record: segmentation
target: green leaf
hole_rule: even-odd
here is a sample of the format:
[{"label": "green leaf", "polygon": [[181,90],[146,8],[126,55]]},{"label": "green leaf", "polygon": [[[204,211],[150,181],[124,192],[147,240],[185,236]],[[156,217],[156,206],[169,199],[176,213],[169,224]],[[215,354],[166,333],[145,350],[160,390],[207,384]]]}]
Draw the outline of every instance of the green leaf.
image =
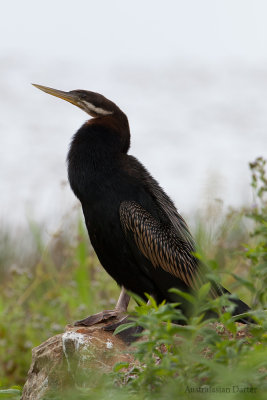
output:
[{"label": "green leaf", "polygon": [[115,330],[113,334],[114,335],[116,335],[120,333],[129,328],[134,327],[136,326],[136,322],[129,322],[131,323],[126,323],[118,326]]},{"label": "green leaf", "polygon": [[21,396],[21,390],[15,389],[7,389],[3,390],[0,390],[0,397],[5,398],[14,397],[14,395],[19,396]]},{"label": "green leaf", "polygon": [[169,292],[174,293],[182,297],[192,304],[195,304],[196,301],[194,296],[188,293],[182,291],[176,288],[171,288],[173,289],[169,289]]},{"label": "green leaf", "polygon": [[205,283],[207,284],[202,285],[200,289],[198,291],[198,296],[199,300],[204,300],[208,295],[210,291],[211,286],[210,282]]},{"label": "green leaf", "polygon": [[141,297],[136,294],[132,292],[127,290],[127,292],[136,302],[139,306],[146,306],[147,304]]},{"label": "green leaf", "polygon": [[241,283],[246,287],[247,287],[253,294],[256,290],[252,282],[248,281],[248,280],[237,275],[233,273],[230,274],[235,278],[235,279]]},{"label": "green leaf", "polygon": [[125,362],[118,362],[120,363],[116,363],[113,369],[114,372],[118,372],[122,369],[127,368],[129,367],[129,363]]}]

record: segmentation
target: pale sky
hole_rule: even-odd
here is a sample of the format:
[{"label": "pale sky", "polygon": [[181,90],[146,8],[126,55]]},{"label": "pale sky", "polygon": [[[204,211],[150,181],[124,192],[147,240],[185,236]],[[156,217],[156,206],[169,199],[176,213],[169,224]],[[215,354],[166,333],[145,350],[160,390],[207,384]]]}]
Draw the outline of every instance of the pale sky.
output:
[{"label": "pale sky", "polygon": [[86,59],[89,64],[121,62],[150,63],[154,61],[163,63],[185,57],[202,60],[204,62],[213,62],[227,58],[235,59],[242,58],[251,62],[267,61],[267,2],[263,0],[153,0],[105,0],[101,1],[83,0],[48,0],[44,1],[28,0],[14,0],[8,2],[1,0],[0,41],[1,56],[7,52],[13,54],[17,52],[25,56],[31,55],[44,58],[57,55],[67,59],[75,57],[77,62]]},{"label": "pale sky", "polygon": [[263,0],[105,0],[101,1],[83,0],[25,0],[1,1],[0,27],[0,219],[11,218],[17,221],[24,220],[28,209],[36,220],[52,218],[56,225],[64,212],[68,211],[75,200],[68,184],[62,193],[60,183],[67,180],[65,159],[71,136],[87,117],[82,111],[36,90],[29,83],[37,83],[64,90],[85,89],[99,92],[117,103],[129,117],[132,135],[131,153],[140,159],[173,199],[181,212],[192,215],[195,210],[203,207],[202,202],[206,192],[211,193],[211,198],[222,198],[226,204],[240,205],[248,202],[250,197],[248,162],[260,155],[267,155],[267,1]]}]

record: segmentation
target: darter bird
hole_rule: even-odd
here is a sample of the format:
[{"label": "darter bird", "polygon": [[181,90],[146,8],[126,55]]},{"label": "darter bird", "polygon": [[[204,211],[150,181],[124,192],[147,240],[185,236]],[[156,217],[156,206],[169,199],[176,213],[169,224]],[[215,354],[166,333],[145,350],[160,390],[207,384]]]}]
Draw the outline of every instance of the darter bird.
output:
[{"label": "darter bird", "polygon": [[[193,291],[204,282],[198,260],[194,257],[195,245],[186,223],[168,196],[140,162],[128,152],[130,145],[130,131],[127,117],[117,105],[100,94],[84,90],[62,91],[34,84],[38,89],[76,105],[92,117],[82,125],[72,139],[67,158],[68,164],[68,176],[71,188],[81,203],[85,221],[91,243],[103,267],[122,289],[115,309],[103,311],[75,323],[77,325],[88,326],[117,317],[118,321],[127,310],[130,298],[128,290],[146,300],[145,293],[151,294],[158,304],[163,301],[174,302],[178,299],[168,290],[171,288],[177,288],[186,292]],[[234,316],[248,311],[249,307],[239,299],[232,299],[235,305]],[[218,285],[213,286],[213,295],[219,296],[227,290]],[[187,306],[184,299],[179,299],[181,308],[185,313]]]}]

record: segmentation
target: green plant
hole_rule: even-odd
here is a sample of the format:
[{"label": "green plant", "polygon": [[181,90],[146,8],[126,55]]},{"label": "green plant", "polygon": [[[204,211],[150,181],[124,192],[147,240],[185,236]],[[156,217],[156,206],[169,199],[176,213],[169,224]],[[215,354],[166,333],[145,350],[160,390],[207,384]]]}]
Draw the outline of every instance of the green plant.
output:
[{"label": "green plant", "polygon": [[[227,295],[214,299],[208,299],[209,284],[204,284],[194,296],[176,290],[192,304],[192,315],[186,318],[174,305],[166,304],[157,305],[151,297],[149,305],[137,298],[139,305],[135,311],[135,324],[143,327],[144,340],[135,343],[131,349],[137,361],[132,365],[121,363],[114,367],[114,373],[101,376],[88,382],[88,387],[70,390],[66,393],[49,395],[48,399],[125,399],[129,400],[182,399],[246,399],[260,400],[266,398],[267,359],[266,340],[267,323],[264,308],[266,303],[267,201],[266,161],[259,157],[251,166],[254,203],[252,208],[230,211],[213,224],[216,213],[212,213],[208,229],[206,224],[209,213],[198,226],[196,238],[201,245],[198,254],[208,267],[208,277],[220,282],[252,306],[252,315],[257,323],[247,328],[237,323],[230,313],[231,304]],[[101,268],[89,244],[84,225],[79,216],[75,220],[64,226],[47,241],[44,240],[44,229],[31,222],[30,230],[13,231],[10,227],[0,229],[0,271],[1,275],[0,290],[0,398],[20,398],[20,388],[13,387],[14,383],[23,385],[31,360],[31,348],[53,335],[63,331],[65,324],[114,305],[119,291],[115,284]],[[219,317],[204,320],[204,315],[208,310],[215,311]],[[174,325],[170,321],[183,319],[188,325]],[[236,389],[247,388],[252,391],[247,393]],[[222,313],[222,306],[227,307],[227,312]]]},{"label": "green plant", "polygon": [[247,212],[247,216],[254,221],[254,229],[251,236],[256,239],[255,245],[248,243],[245,250],[245,255],[251,261],[250,278],[254,285],[252,286],[248,285],[253,294],[253,299],[252,303],[253,307],[266,307],[267,299],[267,293],[266,289],[267,285],[267,179],[265,167],[266,167],[266,160],[259,156],[254,163],[250,163],[250,167],[252,174],[252,183],[251,183],[254,193],[254,197],[255,203],[253,208]]},{"label": "green plant", "polygon": [[[189,319],[182,315],[174,303],[157,305],[153,299],[148,296],[149,304],[137,298],[139,305],[136,309],[133,322],[117,328],[117,333],[132,326],[141,326],[143,339],[135,343],[133,353],[139,364],[132,366],[120,364],[114,368],[118,384],[126,383],[132,390],[143,395],[149,391],[153,393],[152,398],[189,398],[212,398],[223,398],[227,392],[229,398],[246,398],[261,399],[265,398],[267,389],[267,320],[264,308],[266,303],[267,255],[267,202],[264,196],[267,191],[267,181],[265,173],[265,160],[258,158],[255,163],[250,164],[253,180],[252,186],[256,195],[257,206],[241,212],[243,218],[249,217],[254,222],[249,241],[242,253],[249,262],[249,272],[247,277],[241,277],[236,274],[232,274],[240,284],[253,294],[253,298],[251,314],[256,322],[247,327],[236,323],[230,312],[232,307],[227,294],[215,299],[208,298],[210,283],[205,284],[193,295],[172,289],[192,305],[192,314]],[[220,269],[216,260],[205,260],[202,253],[200,257],[208,267],[207,278],[221,282]],[[204,320],[204,314],[210,310],[217,313],[218,317]],[[187,325],[173,325],[171,321],[184,319]],[[222,306],[226,307],[226,312],[222,312]]]},{"label": "green plant", "polygon": [[[67,324],[98,311],[103,307],[108,308],[114,304],[119,291],[115,284],[100,267],[97,259],[90,246],[85,228],[79,217],[73,228],[73,220],[70,227],[65,226],[50,238],[49,242],[44,242],[42,230],[31,223],[30,230],[19,231],[18,236],[5,234],[6,257],[3,261],[2,268],[2,278],[0,284],[0,384],[11,387],[14,383],[23,385],[31,362],[31,349],[55,334],[62,332]],[[29,244],[17,253],[17,245],[21,240]],[[14,248],[14,256],[10,250]]]}]

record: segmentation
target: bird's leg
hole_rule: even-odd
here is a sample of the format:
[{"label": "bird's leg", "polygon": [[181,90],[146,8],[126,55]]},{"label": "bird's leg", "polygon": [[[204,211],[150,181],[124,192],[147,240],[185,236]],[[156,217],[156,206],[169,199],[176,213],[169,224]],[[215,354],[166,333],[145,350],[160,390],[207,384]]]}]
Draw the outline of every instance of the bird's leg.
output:
[{"label": "bird's leg", "polygon": [[122,316],[127,310],[130,299],[130,297],[126,291],[124,287],[122,287],[120,295],[114,310],[106,310],[88,317],[82,320],[77,321],[73,324],[76,326],[91,326],[98,323],[107,321],[110,319],[118,318]]},{"label": "bird's leg", "polygon": [[119,311],[121,313],[126,312],[129,304],[130,298],[130,296],[126,291],[124,287],[122,287],[119,298],[115,307],[115,310]]},{"label": "bird's leg", "polygon": [[[137,333],[141,333],[143,329],[141,326],[135,326],[137,327],[129,328],[119,334],[122,340],[126,342],[132,343],[133,341],[137,340],[137,336],[136,335]],[[132,322],[129,316],[127,315],[115,322],[105,327],[104,328],[105,331],[115,331],[117,327],[123,324],[125,324],[129,322]],[[147,305],[151,304],[151,300],[147,300]],[[119,303],[120,299],[119,297],[119,299],[117,304]],[[122,291],[120,295],[121,298],[122,293]]]}]

